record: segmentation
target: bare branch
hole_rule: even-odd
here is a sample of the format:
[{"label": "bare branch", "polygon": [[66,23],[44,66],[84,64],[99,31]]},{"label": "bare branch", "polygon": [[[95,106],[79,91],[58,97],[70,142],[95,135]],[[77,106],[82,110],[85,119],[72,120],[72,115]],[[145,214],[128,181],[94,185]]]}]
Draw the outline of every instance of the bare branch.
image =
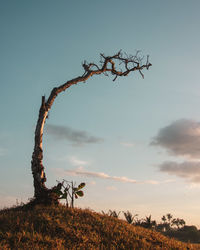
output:
[{"label": "bare branch", "polygon": [[140,69],[139,70],[139,71],[143,79],[144,79],[144,75]]},{"label": "bare branch", "polygon": [[116,75],[114,79],[112,80],[115,81],[116,80],[118,76]]}]

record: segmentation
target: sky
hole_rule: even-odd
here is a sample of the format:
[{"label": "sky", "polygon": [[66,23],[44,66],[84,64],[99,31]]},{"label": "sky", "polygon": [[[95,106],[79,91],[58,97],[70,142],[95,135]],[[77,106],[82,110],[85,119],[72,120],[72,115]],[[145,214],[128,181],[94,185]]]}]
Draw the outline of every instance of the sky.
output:
[{"label": "sky", "polygon": [[42,95],[48,97],[52,88],[83,74],[82,62],[85,61],[99,63],[100,53],[110,56],[121,50],[133,56],[139,49],[143,56],[149,55],[152,66],[148,71],[144,70],[144,79],[136,72],[113,82],[111,77],[102,75],[93,77],[86,82],[71,87],[56,98],[45,126],[44,135],[44,163],[48,187],[55,185],[57,181],[65,180],[86,183],[85,196],[76,201],[76,206],[97,211],[106,211],[110,209],[120,211],[130,211],[141,218],[150,215],[159,222],[163,214],[170,213],[185,220],[187,224],[193,224],[200,227],[200,217],[199,213],[200,201],[200,83],[199,68],[200,49],[199,16],[200,2],[196,0],[189,1],[183,0],[154,1],[118,0],[103,1],[31,0],[0,0],[0,67],[1,71],[0,78],[0,207],[10,206],[19,202],[27,202],[34,194],[31,168],[31,159],[34,143],[34,132]]}]

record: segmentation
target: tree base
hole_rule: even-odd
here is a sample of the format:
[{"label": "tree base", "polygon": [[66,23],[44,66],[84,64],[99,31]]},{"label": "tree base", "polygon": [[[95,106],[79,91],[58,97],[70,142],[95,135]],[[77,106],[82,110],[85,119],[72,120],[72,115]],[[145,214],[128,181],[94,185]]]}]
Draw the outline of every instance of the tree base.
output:
[{"label": "tree base", "polygon": [[39,205],[51,206],[52,205],[59,205],[59,197],[55,192],[55,187],[57,186],[54,187],[50,189],[43,189],[40,193],[40,194],[36,196],[30,201],[30,205],[32,206]]}]

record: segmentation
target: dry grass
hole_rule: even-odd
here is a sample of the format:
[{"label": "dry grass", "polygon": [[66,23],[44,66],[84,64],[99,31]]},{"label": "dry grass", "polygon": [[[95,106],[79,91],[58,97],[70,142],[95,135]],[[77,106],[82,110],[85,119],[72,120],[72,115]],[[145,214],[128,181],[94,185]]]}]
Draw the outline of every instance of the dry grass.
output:
[{"label": "dry grass", "polygon": [[130,225],[124,221],[114,218],[96,213],[89,210],[73,209],[67,208],[63,206],[55,207],[36,206],[34,209],[29,209],[21,207],[6,209],[0,211],[0,249],[83,249],[200,249],[200,245],[185,244],[175,240],[167,238],[158,232]]}]

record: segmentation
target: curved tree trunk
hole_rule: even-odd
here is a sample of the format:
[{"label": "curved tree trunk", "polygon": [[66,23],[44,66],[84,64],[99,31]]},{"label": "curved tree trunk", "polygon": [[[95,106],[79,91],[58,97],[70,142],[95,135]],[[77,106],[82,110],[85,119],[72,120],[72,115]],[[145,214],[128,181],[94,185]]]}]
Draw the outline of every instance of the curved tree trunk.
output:
[{"label": "curved tree trunk", "polygon": [[[34,182],[34,195],[36,199],[41,200],[46,199],[47,194],[49,190],[46,186],[45,184],[46,180],[46,176],[44,171],[44,167],[42,162],[43,158],[43,150],[42,146],[43,134],[44,126],[47,116],[48,118],[48,113],[51,108],[56,97],[60,92],[64,91],[72,85],[78,83],[78,82],[87,80],[90,77],[91,73],[83,77],[79,77],[67,82],[59,87],[52,90],[50,95],[47,101],[45,100],[45,96],[42,96],[42,100],[41,107],[40,107],[38,119],[35,131],[35,141],[34,150],[32,156],[31,166]],[[51,199],[50,196],[49,199]]]},{"label": "curved tree trunk", "polygon": [[[33,150],[31,165],[34,182],[34,195],[35,199],[44,203],[48,201],[49,202],[52,198],[51,194],[53,189],[48,189],[45,184],[46,180],[46,176],[44,171],[44,167],[42,162],[43,158],[43,150],[42,145],[43,135],[43,131],[46,119],[48,117],[48,113],[52,106],[55,99],[59,93],[64,91],[72,85],[76,84],[79,82],[85,82],[89,78],[94,75],[98,75],[103,73],[110,72],[114,77],[114,82],[118,76],[127,76],[130,72],[135,71],[139,71],[143,78],[142,70],[145,68],[148,69],[151,65],[148,61],[148,56],[146,64],[140,66],[141,60],[137,55],[133,56],[129,56],[123,57],[123,54],[120,52],[115,55],[111,57],[106,57],[101,53],[102,64],[102,68],[93,63],[87,64],[85,61],[82,65],[85,71],[83,75],[73,79],[56,88],[53,89],[48,99],[46,101],[44,96],[42,96],[42,101],[40,109],[37,123],[35,131],[35,139],[34,152]],[[124,65],[124,71],[116,69],[115,62],[116,60]]]},{"label": "curved tree trunk", "polygon": [[34,150],[32,156],[32,160],[31,165],[32,163],[32,171],[34,182],[34,188],[35,192],[34,196],[37,197],[39,197],[43,191],[47,189],[45,185],[46,179],[46,177],[44,171],[44,167],[42,163],[43,157],[42,141],[43,135],[43,131],[44,125],[48,112],[46,109],[45,104],[45,98],[46,97],[42,96],[42,101],[39,113],[39,115],[35,131],[35,143]]}]

